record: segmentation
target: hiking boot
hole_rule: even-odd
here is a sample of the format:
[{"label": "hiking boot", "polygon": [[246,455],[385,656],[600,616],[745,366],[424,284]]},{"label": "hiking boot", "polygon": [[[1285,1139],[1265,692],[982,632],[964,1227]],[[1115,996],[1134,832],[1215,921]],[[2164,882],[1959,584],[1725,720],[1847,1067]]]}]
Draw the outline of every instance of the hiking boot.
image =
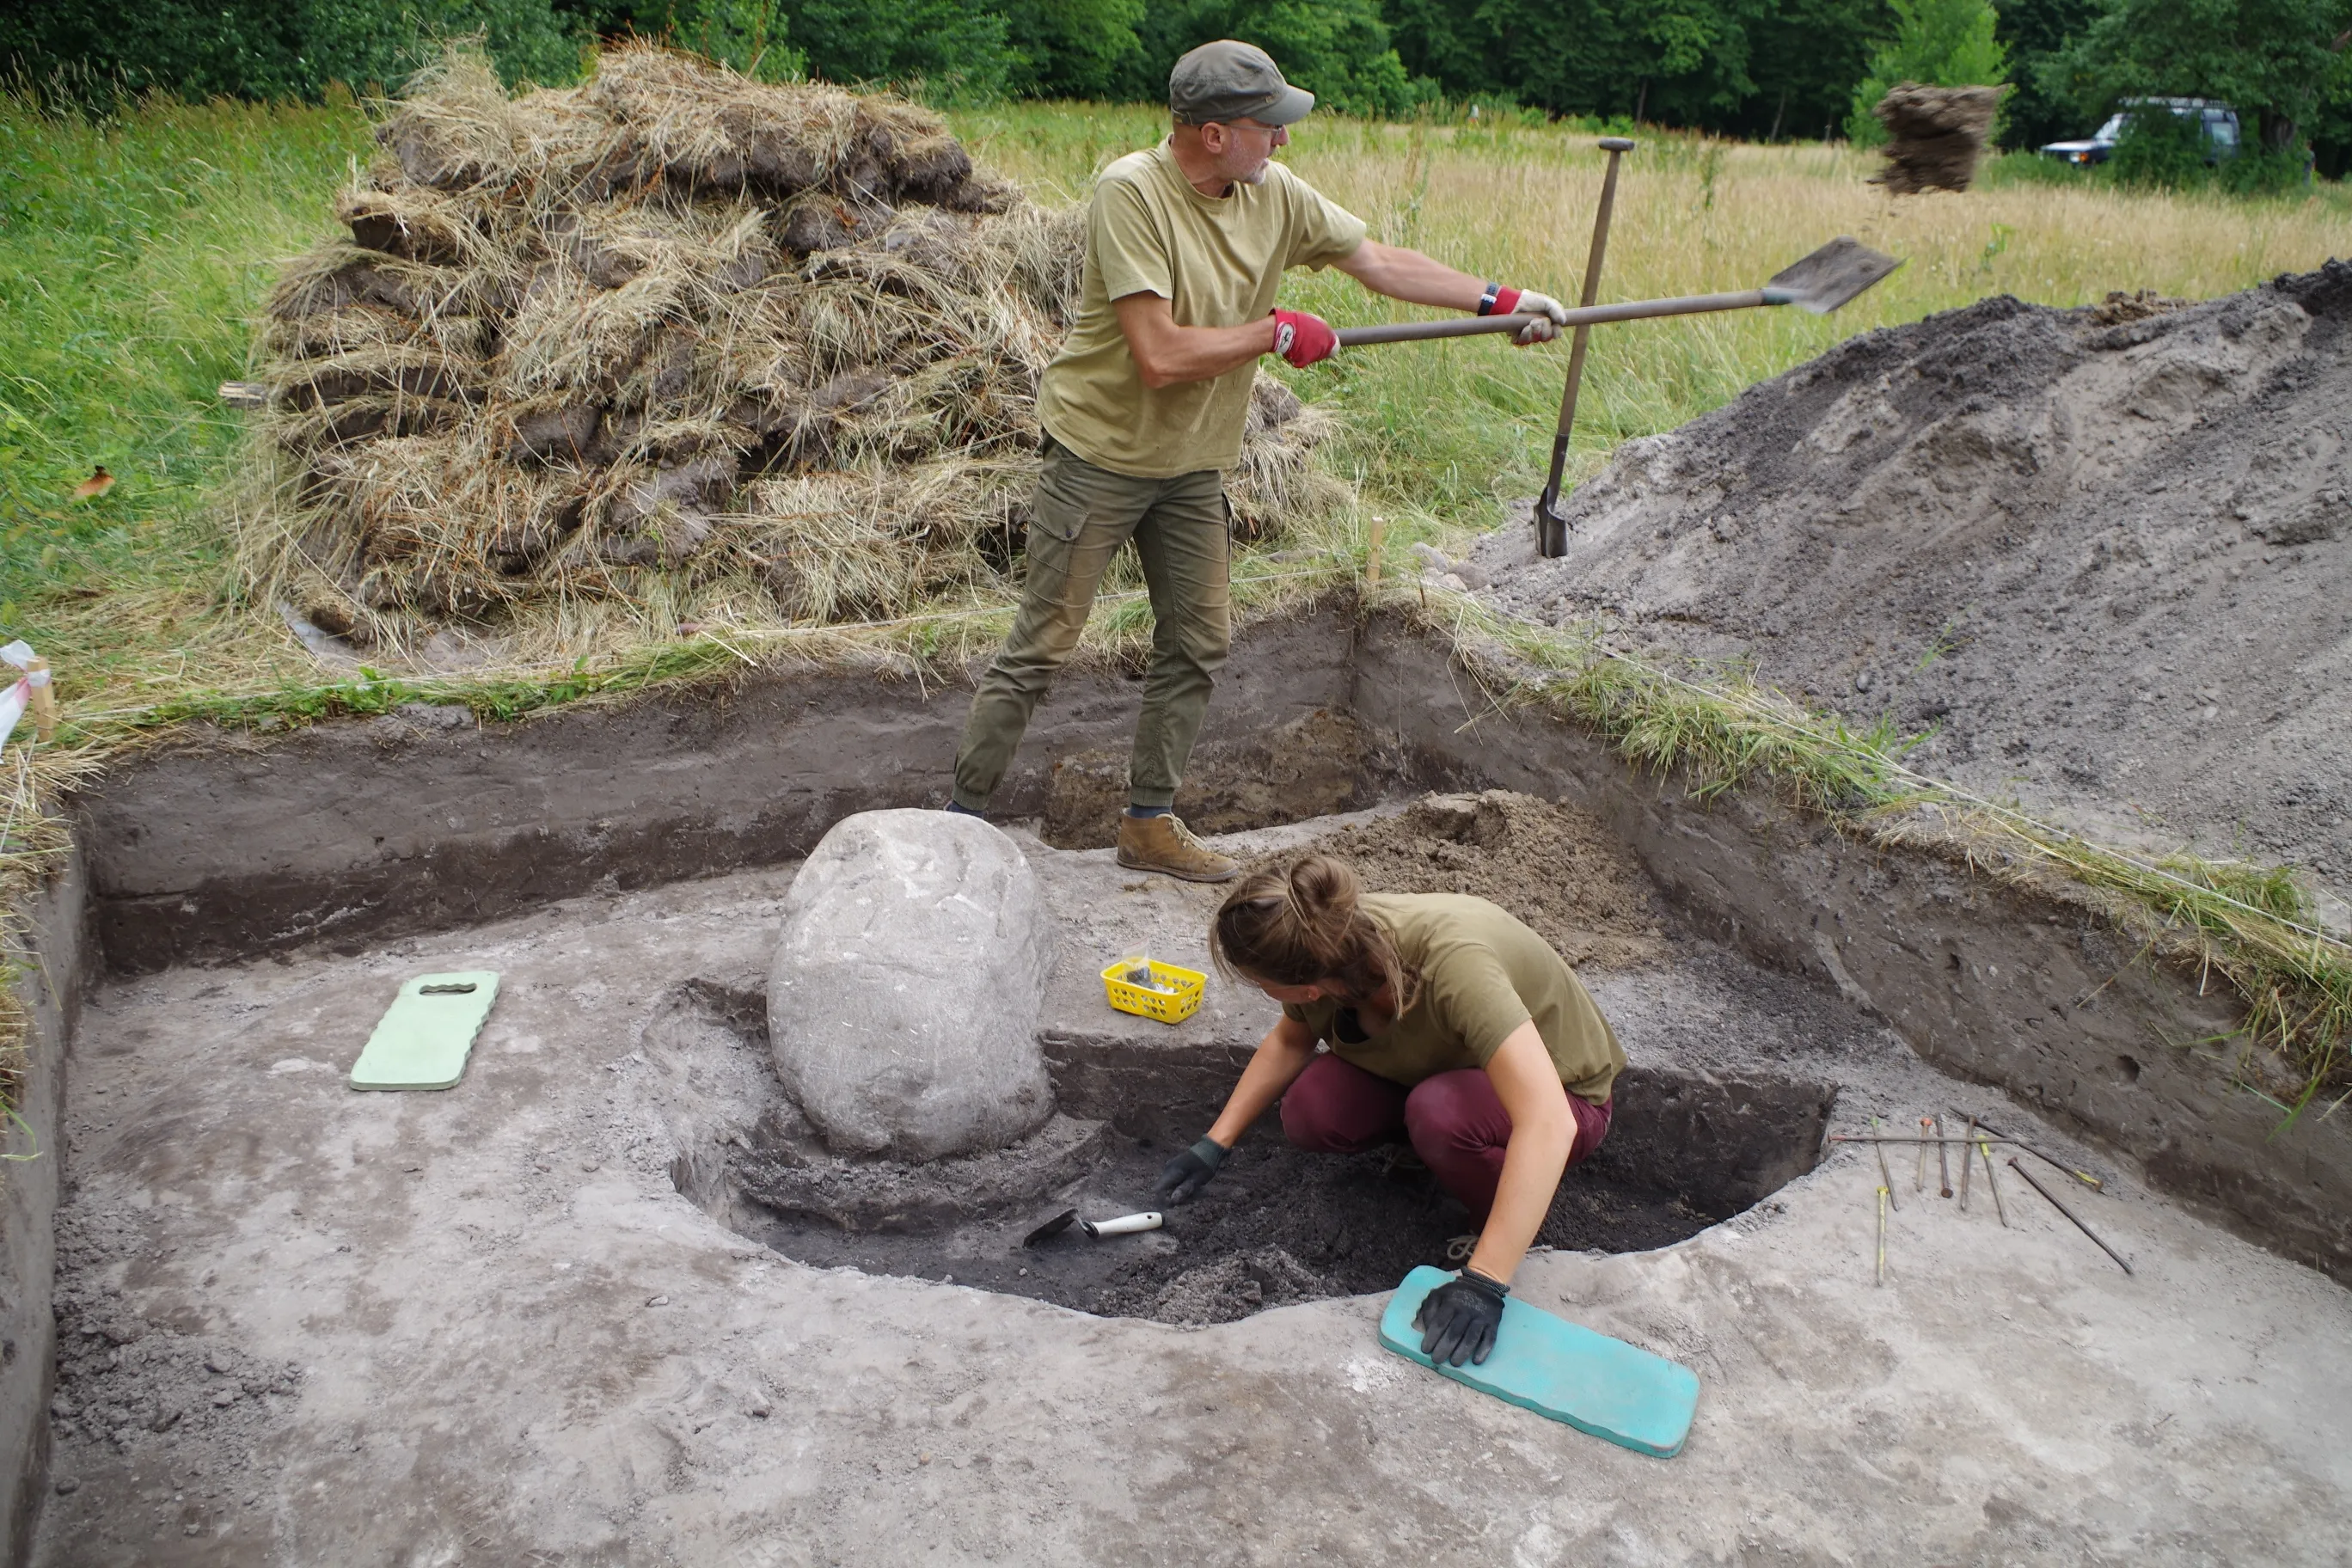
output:
[{"label": "hiking boot", "polygon": [[1234,879],[1241,869],[1237,862],[1202,844],[1172,813],[1139,818],[1122,812],[1118,822],[1117,860],[1122,868],[1156,872],[1197,882],[1221,882]]}]

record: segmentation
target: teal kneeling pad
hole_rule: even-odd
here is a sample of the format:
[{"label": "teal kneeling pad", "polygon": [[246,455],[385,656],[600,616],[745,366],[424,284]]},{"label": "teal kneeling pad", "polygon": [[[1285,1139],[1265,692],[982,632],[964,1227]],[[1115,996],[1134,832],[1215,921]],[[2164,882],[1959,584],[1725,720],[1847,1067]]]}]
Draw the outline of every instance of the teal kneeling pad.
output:
[{"label": "teal kneeling pad", "polygon": [[473,1043],[494,1002],[499,976],[495,971],[425,974],[409,978],[376,1026],[350,1075],[352,1088],[365,1090],[427,1090],[450,1088],[460,1080]]},{"label": "teal kneeling pad", "polygon": [[1699,1389],[1697,1375],[1686,1367],[1512,1299],[1506,1301],[1496,1345],[1484,1364],[1438,1365],[1421,1351],[1422,1332],[1412,1325],[1425,1296],[1454,1276],[1423,1265],[1407,1275],[1381,1317],[1379,1338],[1385,1347],[1453,1380],[1637,1452],[1669,1458],[1681,1451],[1693,1419]]}]

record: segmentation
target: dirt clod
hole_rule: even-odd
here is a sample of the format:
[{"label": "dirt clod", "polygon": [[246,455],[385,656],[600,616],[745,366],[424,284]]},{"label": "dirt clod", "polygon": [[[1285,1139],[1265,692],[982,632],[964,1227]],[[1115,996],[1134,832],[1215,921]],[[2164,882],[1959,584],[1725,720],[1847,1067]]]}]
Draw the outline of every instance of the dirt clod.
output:
[{"label": "dirt clod", "polygon": [[1314,847],[1349,860],[1371,891],[1466,893],[1490,900],[1533,928],[1573,965],[1622,969],[1658,962],[1664,954],[1664,912],[1647,874],[1597,816],[1501,789],[1478,794],[1430,795],[1399,815],[1344,828],[1316,841]]}]

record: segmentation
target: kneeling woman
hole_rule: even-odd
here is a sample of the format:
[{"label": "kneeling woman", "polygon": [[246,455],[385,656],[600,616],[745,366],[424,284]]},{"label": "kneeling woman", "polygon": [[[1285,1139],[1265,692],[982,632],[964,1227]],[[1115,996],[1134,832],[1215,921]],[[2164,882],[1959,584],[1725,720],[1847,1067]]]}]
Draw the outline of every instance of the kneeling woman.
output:
[{"label": "kneeling woman", "polygon": [[1279,1097],[1283,1128],[1294,1145],[1320,1152],[1358,1152],[1405,1137],[1444,1186],[1468,1207],[1480,1237],[1460,1277],[1429,1294],[1418,1321],[1425,1353],[1452,1364],[1485,1361],[1494,1343],[1510,1279],[1546,1217],[1563,1171],[1591,1154],[1611,1125],[1612,1082],[1626,1062],[1613,1032],[1568,964],[1535,932],[1495,904],[1471,896],[1364,894],[1352,869],[1335,858],[1311,853],[1282,868],[1252,873],[1225,899],[1213,921],[1210,946],[1220,967],[1255,984],[1283,1008],[1207,1135],[1167,1164],[1158,1184],[1165,1200],[1185,1203],[1211,1179],[1242,1133]]}]

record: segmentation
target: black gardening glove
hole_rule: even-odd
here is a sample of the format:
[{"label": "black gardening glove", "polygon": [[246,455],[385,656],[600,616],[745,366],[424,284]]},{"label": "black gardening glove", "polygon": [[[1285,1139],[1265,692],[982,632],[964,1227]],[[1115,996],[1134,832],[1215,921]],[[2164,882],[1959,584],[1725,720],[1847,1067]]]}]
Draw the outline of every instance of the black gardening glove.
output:
[{"label": "black gardening glove", "polygon": [[1213,1177],[1230,1151],[1205,1136],[1168,1162],[1158,1179],[1156,1192],[1162,1200],[1178,1205],[1189,1203]]},{"label": "black gardening glove", "polygon": [[1423,1352],[1440,1364],[1484,1363],[1495,1345],[1508,1288],[1465,1268],[1457,1279],[1428,1293],[1416,1316],[1413,1326],[1423,1330]]}]

